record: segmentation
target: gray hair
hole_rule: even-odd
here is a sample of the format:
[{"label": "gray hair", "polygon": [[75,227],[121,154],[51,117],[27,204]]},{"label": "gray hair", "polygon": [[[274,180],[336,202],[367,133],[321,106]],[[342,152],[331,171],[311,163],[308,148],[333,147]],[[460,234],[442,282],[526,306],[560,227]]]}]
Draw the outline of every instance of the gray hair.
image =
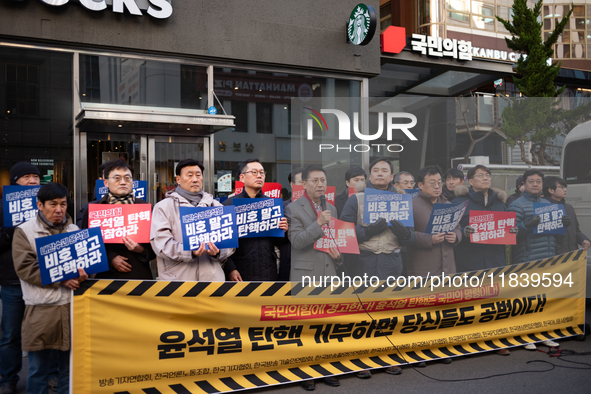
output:
[{"label": "gray hair", "polygon": [[393,182],[395,183],[399,183],[400,179],[400,178],[402,175],[406,175],[410,176],[413,180],[413,183],[415,179],[413,175],[410,173],[406,171],[401,171],[396,174],[395,174]]}]

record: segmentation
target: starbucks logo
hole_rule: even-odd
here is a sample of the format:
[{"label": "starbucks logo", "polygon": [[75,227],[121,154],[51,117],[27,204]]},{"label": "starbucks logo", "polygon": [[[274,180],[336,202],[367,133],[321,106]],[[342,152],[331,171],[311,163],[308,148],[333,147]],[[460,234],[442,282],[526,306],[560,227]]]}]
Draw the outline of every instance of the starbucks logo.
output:
[{"label": "starbucks logo", "polygon": [[365,4],[358,4],[351,13],[347,26],[347,34],[350,42],[355,45],[365,45],[369,43],[373,37],[376,27],[376,15],[373,7]]}]

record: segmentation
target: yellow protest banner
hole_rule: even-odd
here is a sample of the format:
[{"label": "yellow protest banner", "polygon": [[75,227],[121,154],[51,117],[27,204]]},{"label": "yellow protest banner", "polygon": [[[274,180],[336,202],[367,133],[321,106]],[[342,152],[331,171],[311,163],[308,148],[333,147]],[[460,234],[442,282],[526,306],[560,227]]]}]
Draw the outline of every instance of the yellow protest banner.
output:
[{"label": "yellow protest banner", "polygon": [[73,392],[111,393],[220,392],[268,386],[301,380],[433,359],[458,356],[580,334],[584,322],[586,253],[580,250],[548,259],[488,270],[434,278],[405,278],[406,283],[377,283],[373,286],[334,286],[312,287],[280,282],[225,282],[218,283],[151,281],[89,281],[73,296]]}]

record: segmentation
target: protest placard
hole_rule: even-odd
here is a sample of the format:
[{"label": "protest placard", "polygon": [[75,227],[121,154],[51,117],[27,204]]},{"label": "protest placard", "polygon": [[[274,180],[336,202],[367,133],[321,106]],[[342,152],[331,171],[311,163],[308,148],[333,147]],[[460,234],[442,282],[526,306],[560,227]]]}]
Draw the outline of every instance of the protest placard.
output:
[{"label": "protest placard", "polygon": [[398,220],[404,225],[410,227],[414,227],[414,221],[412,205],[412,197],[408,195],[396,193],[388,191],[371,188],[365,188],[363,223],[370,224],[374,223],[380,218],[385,218],[390,226],[390,220]]},{"label": "protest placard", "polygon": [[508,231],[515,226],[516,212],[485,211],[476,211],[470,211],[469,221],[469,225],[475,229],[475,233],[470,234],[470,241],[473,243],[489,244],[512,245],[516,245],[516,234]]},{"label": "protest placard", "polygon": [[455,204],[435,203],[425,231],[426,234],[436,234],[444,232],[449,232],[455,229],[462,217],[467,207],[468,201],[464,201],[466,202]]},{"label": "protest placard", "polygon": [[265,199],[261,198],[253,199],[233,199],[233,203],[236,211],[236,222],[238,230],[238,238],[266,237],[285,237],[285,232],[279,228],[279,223],[283,215],[283,201],[279,199],[269,198]]},{"label": "protest placard", "polygon": [[[148,189],[147,181],[134,180],[133,183],[132,189],[135,197],[145,200],[147,195],[147,187]],[[104,184],[103,180],[98,179],[96,182],[95,191],[95,198],[97,201],[103,197],[104,195],[108,193],[108,188]]]},{"label": "protest placard", "polygon": [[420,190],[421,189],[415,188],[417,189],[405,189],[405,193],[413,198],[417,197]]},{"label": "protest placard", "polygon": [[24,186],[15,185],[11,186],[4,186],[3,191],[4,227],[14,227],[20,224],[36,217],[38,211],[37,204],[37,194],[41,186]]},{"label": "protest placard", "polygon": [[[262,193],[266,196],[272,198],[281,198],[281,183],[274,183],[270,182],[264,184],[262,189]],[[235,195],[242,193],[244,187],[244,183],[240,181],[235,181]]]},{"label": "protest placard", "polygon": [[102,234],[105,243],[123,243],[122,237],[127,237],[138,243],[150,243],[151,211],[151,204],[89,204],[88,213],[88,228],[100,227]]},{"label": "protest placard", "polygon": [[201,244],[211,242],[218,248],[234,248],[238,247],[238,235],[236,223],[236,214],[234,206],[217,206],[213,207],[179,207],[183,239],[183,250],[195,250],[199,248]]},{"label": "protest placard", "polygon": [[541,219],[540,224],[534,228],[534,234],[566,234],[566,229],[562,222],[562,217],[566,214],[565,212],[564,205],[560,204],[538,203],[533,202],[534,215],[539,215]]},{"label": "protest placard", "polygon": [[359,248],[355,230],[355,224],[331,218],[329,224],[321,227],[325,233],[324,237],[318,239],[314,244],[314,249],[327,253],[330,251],[330,247],[334,247],[342,254],[359,254]]},{"label": "protest placard", "polygon": [[83,268],[88,275],[108,271],[109,269],[106,252],[99,228],[93,228],[38,238],[35,241],[41,277],[43,286],[49,284],[79,277],[78,268]]}]

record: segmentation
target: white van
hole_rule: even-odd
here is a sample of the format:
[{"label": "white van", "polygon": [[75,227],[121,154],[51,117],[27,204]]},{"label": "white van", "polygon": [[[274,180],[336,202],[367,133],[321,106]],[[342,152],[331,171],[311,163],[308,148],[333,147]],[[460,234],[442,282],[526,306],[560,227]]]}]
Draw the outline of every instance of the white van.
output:
[{"label": "white van", "polygon": [[[564,141],[561,167],[562,177],[568,185],[566,202],[574,206],[579,223],[581,231],[586,235],[591,238],[591,120],[578,126],[569,132]],[[589,249],[587,259],[587,298],[591,298],[591,249]]]}]

